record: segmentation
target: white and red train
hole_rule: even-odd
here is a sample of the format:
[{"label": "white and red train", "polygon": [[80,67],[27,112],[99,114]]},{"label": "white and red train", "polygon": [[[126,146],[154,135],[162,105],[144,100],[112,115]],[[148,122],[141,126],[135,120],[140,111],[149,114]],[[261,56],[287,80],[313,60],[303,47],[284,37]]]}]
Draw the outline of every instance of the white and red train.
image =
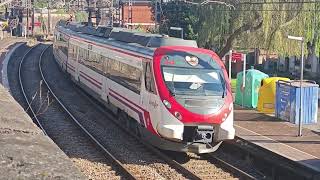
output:
[{"label": "white and red train", "polygon": [[55,29],[55,38],[53,48],[53,52],[56,60],[63,70],[68,73],[77,84],[116,113],[128,121],[129,126],[134,128],[141,136],[145,140],[157,147],[168,150],[201,153],[207,153],[215,151],[224,140],[234,139],[235,131],[233,125],[233,103],[230,83],[223,63],[215,53],[209,50],[198,48],[195,41],[186,40],[159,35],[139,33],[119,28],[113,28],[99,27],[95,29],[79,25],[59,22]]}]

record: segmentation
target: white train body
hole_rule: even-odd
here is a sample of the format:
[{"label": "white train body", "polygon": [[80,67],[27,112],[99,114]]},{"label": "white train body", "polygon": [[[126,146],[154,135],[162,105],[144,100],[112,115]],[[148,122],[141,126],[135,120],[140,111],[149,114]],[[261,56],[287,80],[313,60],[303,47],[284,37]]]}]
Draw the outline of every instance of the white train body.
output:
[{"label": "white train body", "polygon": [[[123,112],[136,121],[142,138],[160,148],[169,150],[202,153],[214,152],[222,141],[233,139],[235,132],[233,126],[233,107],[230,83],[220,58],[210,51],[191,47],[173,46],[154,48],[143,47],[132,43],[127,43],[108,38],[94,36],[77,32],[58,24],[56,27],[53,53],[57,62],[66,73],[70,74],[73,80],[81,87],[116,113]],[[221,68],[221,74],[209,71],[210,76],[203,78],[220,80],[226,89],[217,96],[207,96],[179,95],[180,88],[185,84],[182,80],[185,76],[172,73],[176,66],[171,62],[180,62],[184,63],[184,55],[169,54],[173,51],[185,52],[200,56],[195,60],[199,62],[204,61],[207,55],[199,55],[208,53],[214,56],[214,64]],[[168,80],[172,79],[173,88],[176,92],[172,94]],[[207,83],[192,83],[192,86],[200,86]],[[189,79],[196,78],[196,75],[188,75]],[[178,57],[173,61],[169,61],[170,57]],[[187,101],[195,103],[187,107]],[[211,108],[211,103],[215,103]],[[196,108],[195,104],[199,104]]]}]

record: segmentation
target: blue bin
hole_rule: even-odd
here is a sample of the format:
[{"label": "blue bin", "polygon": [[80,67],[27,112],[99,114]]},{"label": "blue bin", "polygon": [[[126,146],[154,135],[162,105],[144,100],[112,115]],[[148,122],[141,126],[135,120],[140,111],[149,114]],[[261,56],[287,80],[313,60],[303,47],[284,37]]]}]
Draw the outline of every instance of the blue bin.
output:
[{"label": "blue bin", "polygon": [[[295,124],[299,124],[300,95],[301,90],[300,85],[300,81],[281,81],[281,80],[277,82],[276,89],[276,106],[275,104],[276,112],[276,117],[290,122]],[[310,124],[317,123],[318,103],[318,91],[319,85],[312,81],[303,81],[302,86],[302,99],[303,107],[302,109],[303,113],[302,124]]]}]

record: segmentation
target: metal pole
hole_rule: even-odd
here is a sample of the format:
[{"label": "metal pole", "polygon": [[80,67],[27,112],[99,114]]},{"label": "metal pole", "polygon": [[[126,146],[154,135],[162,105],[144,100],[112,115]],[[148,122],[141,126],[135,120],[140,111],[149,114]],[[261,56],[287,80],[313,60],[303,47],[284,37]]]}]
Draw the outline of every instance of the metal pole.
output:
[{"label": "metal pole", "polygon": [[244,54],[242,54],[243,58],[243,88],[242,103],[242,107],[244,107],[244,103],[245,91],[245,87],[246,73],[246,55]]},{"label": "metal pole", "polygon": [[47,8],[48,12],[47,11],[48,15],[48,24],[47,33],[49,37],[50,34],[50,23],[51,19],[50,15],[51,17],[50,10],[50,0],[48,2],[48,10]]},{"label": "metal pole", "polygon": [[229,72],[229,78],[231,82],[231,69],[232,63],[231,65],[232,57],[232,50],[230,50],[229,53],[229,60],[228,65],[229,63],[229,70],[228,68]]},{"label": "metal pole", "polygon": [[33,6],[34,3],[32,1],[32,26],[31,24],[32,28],[32,32],[31,30],[32,37],[34,34],[34,19],[35,21],[34,17],[35,18],[34,14],[35,12],[35,8]]},{"label": "metal pole", "polygon": [[39,96],[40,100],[40,105],[42,101],[42,80],[40,80],[39,91],[40,92]]},{"label": "metal pole", "polygon": [[183,28],[181,28],[181,37],[183,40]]},{"label": "metal pole", "polygon": [[302,39],[301,44],[301,65],[300,72],[301,70],[300,77],[300,110],[299,114],[300,112],[299,123],[299,131],[298,136],[302,136],[302,124],[303,120],[302,122],[303,116],[303,106],[302,99],[303,101],[302,94],[302,89],[303,91],[302,86],[303,77],[304,61],[304,42]]},{"label": "metal pole", "polygon": [[27,31],[25,32],[27,37],[29,37],[29,7],[27,7]]},{"label": "metal pole", "polygon": [[157,25],[158,24],[157,19],[158,21],[157,17],[158,19],[158,0],[156,0],[155,3],[155,16],[154,14],[155,18],[155,25]]},{"label": "metal pole", "polygon": [[114,21],[113,16],[113,0],[111,2],[110,12],[111,11],[110,15],[111,17],[111,26],[112,28],[114,23],[112,22]]}]

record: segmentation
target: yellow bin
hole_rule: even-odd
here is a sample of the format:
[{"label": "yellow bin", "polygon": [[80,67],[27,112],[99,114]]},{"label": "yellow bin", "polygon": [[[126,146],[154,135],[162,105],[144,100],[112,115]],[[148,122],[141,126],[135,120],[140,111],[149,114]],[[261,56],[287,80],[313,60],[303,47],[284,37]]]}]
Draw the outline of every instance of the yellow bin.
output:
[{"label": "yellow bin", "polygon": [[274,113],[275,111],[275,105],[276,87],[276,82],[279,80],[289,81],[290,79],[282,77],[272,77],[270,78],[266,78],[261,81],[261,86],[259,90],[259,92],[257,110],[264,113]]}]

